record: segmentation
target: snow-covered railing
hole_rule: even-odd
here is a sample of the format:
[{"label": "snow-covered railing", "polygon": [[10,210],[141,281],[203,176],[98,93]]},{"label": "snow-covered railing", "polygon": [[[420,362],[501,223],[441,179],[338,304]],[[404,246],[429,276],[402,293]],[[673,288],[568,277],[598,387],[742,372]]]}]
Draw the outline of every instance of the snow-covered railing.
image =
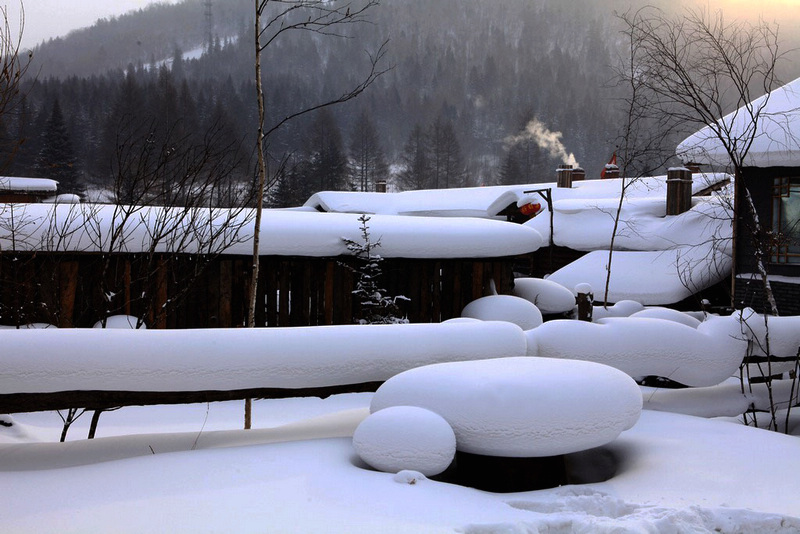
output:
[{"label": "snow-covered railing", "polygon": [[462,323],[387,325],[354,325],[307,328],[160,330],[55,329],[33,330],[0,330],[0,412],[35,411],[75,407],[101,409],[125,405],[168,404],[265,397],[326,396],[339,392],[373,390],[382,382],[404,370],[434,363],[526,355],[526,344],[524,332],[514,324],[503,322],[470,322]]}]

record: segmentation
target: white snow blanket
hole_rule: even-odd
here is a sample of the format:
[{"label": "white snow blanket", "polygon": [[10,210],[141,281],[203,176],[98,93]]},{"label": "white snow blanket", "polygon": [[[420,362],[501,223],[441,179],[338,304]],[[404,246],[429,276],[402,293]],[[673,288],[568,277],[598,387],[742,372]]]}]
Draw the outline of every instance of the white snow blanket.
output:
[{"label": "white snow blanket", "polygon": [[404,370],[432,363],[525,355],[527,343],[523,331],[514,324],[503,322],[471,322],[440,324],[370,325],[288,328],[167,330],[85,329],[0,330],[0,393],[38,393],[78,390],[169,391],[237,390],[252,388],[302,388],[384,381]]},{"label": "white snow blanket", "polygon": [[[615,251],[612,257],[608,302],[618,302],[622,300],[634,300],[645,305],[664,305],[678,302],[721,281],[730,271],[732,263],[730,255],[716,248],[714,243],[697,246],[684,246],[671,250],[650,252],[638,251]],[[598,250],[589,253],[553,273],[548,279],[570,289],[581,283],[589,283],[595,290],[595,300],[602,301],[605,288],[609,251]]]},{"label": "white snow blanket", "polygon": [[[794,167],[800,165],[800,77],[720,119],[715,129],[730,132],[724,135],[738,146],[745,146],[752,137],[753,143],[743,161],[745,166],[763,167],[784,166]],[[691,161],[728,167],[731,163],[730,158],[712,127],[706,126],[680,143],[676,150],[677,155],[685,162]],[[759,113],[758,122],[753,121],[753,113]]]},{"label": "white snow blanket", "polygon": [[736,372],[746,353],[748,344],[747,335],[742,332],[742,325],[736,316],[724,317],[711,317],[696,328],[668,320],[647,318],[606,318],[597,323],[565,320],[550,321],[535,329],[526,332],[528,339],[528,354],[534,356],[588,360],[614,367],[633,377],[662,376],[689,386],[710,386],[718,384],[730,377]]},{"label": "white snow blanket", "polygon": [[767,339],[769,342],[769,351],[772,356],[787,357],[797,355],[800,348],[800,316],[784,316],[780,317],[768,316],[753,313],[749,308],[743,312],[743,319],[748,330],[752,332],[754,341],[753,346],[753,355],[767,356]]},{"label": "white snow blanket", "polygon": [[15,191],[38,192],[56,192],[58,183],[57,181],[49,179],[20,177],[14,177],[0,176],[0,191]]},{"label": "white snow blanket", "polygon": [[[692,209],[680,215],[666,217],[666,176],[626,179],[626,189],[615,240],[615,250],[636,250],[643,251],[664,250],[683,245],[697,245],[712,240],[723,241],[731,237],[731,215],[728,201],[716,196],[695,198]],[[622,179],[576,182],[572,189],[552,188],[554,241],[556,245],[587,251],[609,248],[614,229],[614,220],[622,188]],[[723,173],[693,174],[693,193],[730,178]],[[550,217],[546,205],[544,211],[524,224],[535,229],[548,241],[550,234]],[[531,196],[528,201],[536,200]]]},{"label": "white snow blanket", "polygon": [[478,454],[511,457],[538,457],[572,453],[606,444],[634,425],[640,416],[642,405],[642,396],[635,382],[623,373],[608,366],[586,361],[515,357],[500,359],[446,363],[412,369],[391,378],[379,388],[372,399],[370,410],[376,415],[391,407],[414,406],[427,409],[443,417],[454,428],[457,450]]},{"label": "white snow blanket", "polygon": [[[222,252],[227,254],[252,255],[253,210],[242,210],[194,208],[131,207],[100,204],[0,204],[0,250],[100,252],[141,252],[153,249],[157,252],[190,253]],[[474,258],[511,256],[536,251],[543,243],[541,235],[533,229],[507,222],[466,218],[437,218],[386,216],[374,216],[368,223],[371,241],[381,243],[379,251],[383,257],[433,258]],[[361,242],[360,222],[357,215],[283,210],[265,210],[261,224],[260,255],[331,257],[349,254],[343,238]]]}]

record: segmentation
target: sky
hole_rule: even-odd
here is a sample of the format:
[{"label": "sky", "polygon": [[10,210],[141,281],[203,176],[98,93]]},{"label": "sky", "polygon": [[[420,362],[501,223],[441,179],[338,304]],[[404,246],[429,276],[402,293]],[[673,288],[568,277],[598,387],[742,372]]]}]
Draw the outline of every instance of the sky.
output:
[{"label": "sky", "polygon": [[24,4],[25,23],[22,43],[22,47],[32,47],[44,40],[55,37],[62,36],[73,30],[90,26],[98,19],[122,14],[132,10],[139,9],[158,1],[175,4],[178,0],[33,0],[13,1],[0,1],[7,10],[9,22],[13,32],[19,28],[20,4]]},{"label": "sky", "polygon": [[[19,25],[20,4],[24,3],[25,19],[25,26],[22,43],[23,47],[32,47],[44,40],[65,35],[71,30],[91,26],[97,19],[121,14],[158,2],[175,3],[180,0],[0,0],[0,6],[6,7],[13,32]],[[768,19],[789,17],[796,18],[800,12],[800,0],[762,0],[756,3],[751,0],[696,0],[697,3],[715,10],[720,9],[738,16],[745,14],[749,18],[759,11],[765,14]],[[636,4],[637,0],[632,0],[631,4]]]}]

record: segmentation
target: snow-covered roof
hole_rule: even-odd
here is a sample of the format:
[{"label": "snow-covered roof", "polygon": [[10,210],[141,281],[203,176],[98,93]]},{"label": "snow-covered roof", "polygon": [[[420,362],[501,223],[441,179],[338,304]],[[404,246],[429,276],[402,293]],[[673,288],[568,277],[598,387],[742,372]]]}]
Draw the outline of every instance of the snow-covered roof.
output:
[{"label": "snow-covered roof", "polygon": [[[800,166],[800,77],[722,118],[718,123],[723,125],[724,131],[730,131],[730,139],[740,146],[753,136],[754,142],[744,158],[744,166],[763,167],[785,166],[794,167]],[[730,164],[730,158],[719,138],[715,136],[710,126],[706,126],[680,143],[675,152],[685,162],[692,161],[707,164],[726,166]],[[754,126],[752,119],[753,112],[760,110],[760,118]]]},{"label": "snow-covered roof", "polygon": [[[227,254],[247,255],[252,254],[253,210],[162,208],[152,206],[135,208],[85,203],[81,204],[0,204],[0,250],[107,252],[135,252],[148,251],[186,253],[221,252]],[[543,243],[541,235],[533,229],[506,222],[471,218],[439,218],[375,215],[367,222],[372,242],[380,241],[379,253],[385,257],[430,258],[479,258],[512,256],[536,251]],[[279,210],[265,210],[261,225],[260,251],[262,255],[330,257],[349,254],[343,238],[361,242],[360,224],[358,215]],[[113,243],[111,235],[117,235]]]},{"label": "snow-covered roof", "polygon": [[46,192],[51,193],[57,190],[58,182],[50,179],[0,176],[0,191],[31,192]]}]

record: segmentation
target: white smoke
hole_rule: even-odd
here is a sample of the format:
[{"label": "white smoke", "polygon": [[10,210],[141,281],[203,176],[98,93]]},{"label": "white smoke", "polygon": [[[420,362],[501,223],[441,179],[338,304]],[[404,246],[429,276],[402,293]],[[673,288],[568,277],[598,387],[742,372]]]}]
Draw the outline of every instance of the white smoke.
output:
[{"label": "white smoke", "polygon": [[568,153],[562,142],[562,133],[551,131],[542,123],[535,118],[533,118],[518,135],[508,136],[504,140],[507,146],[511,146],[520,142],[527,141],[533,141],[542,149],[546,151],[552,158],[561,160],[564,164],[568,164],[578,168],[579,165],[573,153]]}]

